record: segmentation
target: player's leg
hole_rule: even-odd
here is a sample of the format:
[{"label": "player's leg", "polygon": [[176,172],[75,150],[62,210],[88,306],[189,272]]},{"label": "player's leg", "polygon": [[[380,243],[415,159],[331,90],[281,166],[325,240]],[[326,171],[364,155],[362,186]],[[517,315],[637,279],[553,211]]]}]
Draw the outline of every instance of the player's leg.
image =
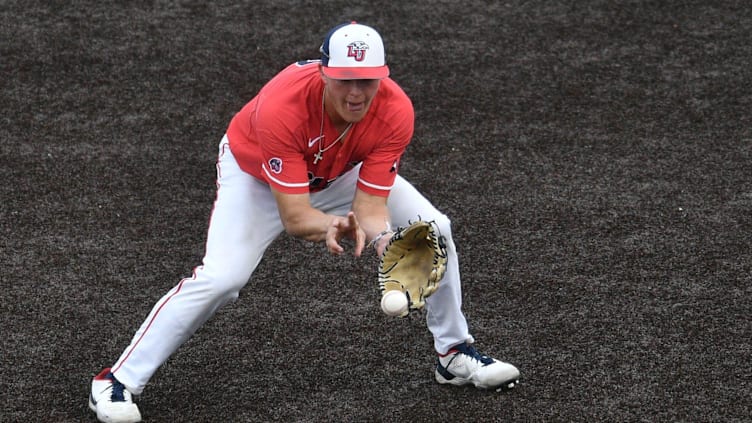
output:
[{"label": "player's leg", "polygon": [[[436,351],[445,352],[452,346],[465,341],[473,342],[464,317],[461,311],[461,293],[458,261],[451,235],[450,220],[436,208],[409,183],[398,175],[387,202],[393,226],[407,226],[409,220],[415,221],[419,216],[425,220],[435,220],[447,241],[448,263],[447,272],[442,280],[440,289],[426,300],[427,318],[429,330],[434,334]],[[335,180],[326,190],[311,195],[312,206],[328,213],[343,215],[350,210],[356,187],[359,167],[356,168]]]},{"label": "player's leg", "polygon": [[267,247],[283,230],[278,214],[275,201],[268,187],[240,169],[230,151],[226,136],[220,144],[217,166],[217,194],[210,220],[203,264],[195,268],[191,277],[182,280],[156,303],[126,349],[112,368],[112,373],[132,394],[139,394],[158,367],[208,319],[223,305],[236,299],[240,290],[248,281]]},{"label": "player's leg", "polygon": [[127,348],[113,367],[113,374],[135,394],[139,394],[155,370],[221,306],[236,299],[240,290],[248,281],[267,247],[283,230],[278,214],[275,201],[268,187],[240,169],[230,151],[225,137],[221,143],[217,166],[217,194],[210,220],[203,264],[195,268],[192,276],[181,281],[159,300]]},{"label": "player's leg", "polygon": [[499,361],[478,353],[472,345],[474,340],[468,329],[468,324],[462,310],[462,296],[458,255],[452,236],[451,220],[442,213],[413,186],[402,177],[397,176],[387,203],[390,211],[393,226],[406,226],[419,218],[428,221],[435,221],[441,233],[446,239],[448,261],[446,274],[440,283],[440,288],[432,295],[426,299],[426,317],[427,325],[434,338],[434,347],[439,355],[435,375],[438,382],[457,385],[472,384],[480,388],[489,388],[512,387],[519,377],[519,372],[513,365]]},{"label": "player's leg", "polygon": [[448,260],[446,273],[440,284],[440,288],[433,295],[426,299],[427,328],[434,334],[434,346],[438,352],[445,353],[454,345],[467,341],[473,341],[464,315],[461,310],[462,298],[458,257],[452,235],[450,219],[442,213],[411,184],[402,177],[397,176],[387,203],[394,226],[407,226],[410,221],[421,219],[427,221],[435,221],[441,234],[446,238]]}]

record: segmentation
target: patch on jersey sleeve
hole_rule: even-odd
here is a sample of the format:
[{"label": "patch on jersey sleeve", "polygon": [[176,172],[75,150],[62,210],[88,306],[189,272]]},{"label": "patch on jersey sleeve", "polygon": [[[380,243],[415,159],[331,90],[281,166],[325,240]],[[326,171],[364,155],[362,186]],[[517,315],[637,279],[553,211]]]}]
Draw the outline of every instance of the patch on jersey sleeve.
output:
[{"label": "patch on jersey sleeve", "polygon": [[282,160],[279,158],[275,157],[270,159],[269,158],[268,165],[269,163],[269,168],[273,173],[277,174],[281,173],[282,169]]}]

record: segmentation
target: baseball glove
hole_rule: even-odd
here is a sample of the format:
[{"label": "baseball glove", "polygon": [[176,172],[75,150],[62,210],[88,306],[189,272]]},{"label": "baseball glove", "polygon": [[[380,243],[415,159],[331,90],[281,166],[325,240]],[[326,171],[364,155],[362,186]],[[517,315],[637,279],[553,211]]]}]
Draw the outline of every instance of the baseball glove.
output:
[{"label": "baseball glove", "polygon": [[390,291],[396,290],[406,294],[408,302],[408,309],[399,316],[405,317],[409,312],[423,308],[425,304],[425,299],[434,293],[438,289],[440,281],[445,274],[447,263],[447,257],[445,237],[440,234],[435,223],[419,220],[406,227],[397,229],[387,245],[381,258],[378,270],[379,285],[382,296]]}]

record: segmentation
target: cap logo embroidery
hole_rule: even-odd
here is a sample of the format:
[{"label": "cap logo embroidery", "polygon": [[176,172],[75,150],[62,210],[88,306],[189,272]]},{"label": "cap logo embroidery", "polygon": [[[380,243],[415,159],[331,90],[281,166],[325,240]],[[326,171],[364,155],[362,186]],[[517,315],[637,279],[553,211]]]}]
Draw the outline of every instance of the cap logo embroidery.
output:
[{"label": "cap logo embroidery", "polygon": [[362,62],[365,58],[365,54],[369,47],[365,42],[361,41],[356,41],[351,43],[347,46],[348,50],[347,57],[351,57],[358,62]]}]

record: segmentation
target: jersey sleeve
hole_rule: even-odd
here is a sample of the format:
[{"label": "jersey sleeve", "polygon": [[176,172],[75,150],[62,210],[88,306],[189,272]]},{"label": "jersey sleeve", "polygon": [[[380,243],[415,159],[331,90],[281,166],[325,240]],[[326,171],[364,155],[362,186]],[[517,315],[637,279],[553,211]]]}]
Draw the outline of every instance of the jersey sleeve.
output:
[{"label": "jersey sleeve", "polygon": [[290,194],[300,194],[309,192],[309,183],[305,158],[299,146],[299,140],[305,136],[300,133],[300,116],[288,116],[278,108],[273,107],[259,108],[260,112],[257,121],[256,135],[260,146],[262,175],[268,184],[278,191]]},{"label": "jersey sleeve", "polygon": [[397,105],[391,105],[391,110],[384,120],[382,129],[374,131],[379,136],[384,137],[364,160],[359,173],[358,188],[369,194],[384,197],[388,196],[398,172],[400,160],[413,135],[414,129],[414,111],[411,103],[405,95]]}]

